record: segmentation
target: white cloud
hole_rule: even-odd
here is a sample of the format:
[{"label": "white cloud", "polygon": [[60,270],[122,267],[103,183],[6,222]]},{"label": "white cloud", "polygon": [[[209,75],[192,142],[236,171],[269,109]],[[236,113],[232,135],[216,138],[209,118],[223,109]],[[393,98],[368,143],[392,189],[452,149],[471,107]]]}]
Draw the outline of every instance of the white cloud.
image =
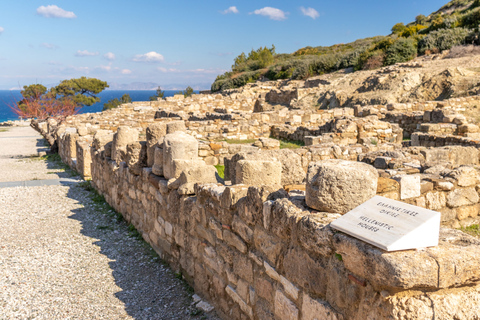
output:
[{"label": "white cloud", "polygon": [[97,52],[90,52],[87,50],[78,50],[75,54],[75,56],[79,57],[92,56],[96,56],[100,54]]},{"label": "white cloud", "polygon": [[47,18],[67,18],[69,19],[76,18],[76,16],[73,12],[69,11],[67,11],[55,5],[49,5],[47,6],[40,6],[37,10],[37,14]]},{"label": "white cloud", "polygon": [[110,71],[112,69],[110,65],[106,66],[102,65],[98,66],[95,68],[101,70],[106,71]]},{"label": "white cloud", "polygon": [[236,14],[239,13],[238,8],[237,10],[236,6],[232,6],[227,9],[223,11],[222,10],[222,14],[227,14],[232,13]]},{"label": "white cloud", "polygon": [[134,56],[133,61],[140,62],[163,62],[164,60],[164,56],[156,52],[152,51],[145,54],[138,54]]},{"label": "white cloud", "polygon": [[0,34],[4,32],[4,28],[2,27],[0,27]]},{"label": "white cloud", "polygon": [[310,8],[304,8],[303,5],[300,9],[304,15],[313,18],[311,19],[315,19],[319,17],[320,15],[317,10],[314,9],[309,7]]},{"label": "white cloud", "polygon": [[116,59],[116,57],[114,53],[110,52],[109,52],[105,54],[104,53],[103,57],[108,60],[112,61]]},{"label": "white cloud", "polygon": [[228,70],[220,69],[188,69],[182,70],[174,68],[170,68],[158,67],[157,70],[163,73],[184,73],[189,74],[187,73],[202,74],[217,74],[226,72]]},{"label": "white cloud", "polygon": [[57,49],[58,47],[57,45],[49,43],[44,43],[40,44],[40,46],[48,49]]},{"label": "white cloud", "polygon": [[277,20],[279,21],[287,19],[286,14],[285,12],[277,8],[269,7],[263,7],[265,8],[254,10],[253,14],[259,15],[266,16],[273,20]]},{"label": "white cloud", "polygon": [[121,74],[125,74],[125,75],[133,73],[132,72],[132,71],[128,69],[122,69],[121,72]]}]

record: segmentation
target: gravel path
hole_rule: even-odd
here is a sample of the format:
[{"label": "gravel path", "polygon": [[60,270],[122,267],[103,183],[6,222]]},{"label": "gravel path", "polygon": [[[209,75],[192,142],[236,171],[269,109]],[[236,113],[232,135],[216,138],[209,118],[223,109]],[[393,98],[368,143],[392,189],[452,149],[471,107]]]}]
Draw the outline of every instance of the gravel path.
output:
[{"label": "gravel path", "polygon": [[[206,319],[217,320],[216,315],[199,312],[192,303],[191,293],[183,281],[179,280],[167,266],[163,265],[150,247],[136,237],[124,222],[118,222],[114,215],[109,214],[101,203],[93,201],[92,193],[76,183],[70,185],[4,188],[0,188],[0,319]],[[47,176],[52,180],[52,175],[47,173],[52,165],[35,159],[35,171],[21,172],[22,166],[27,166],[24,156],[37,153],[38,135],[29,133],[30,138],[18,138],[25,128],[10,128],[8,132],[0,132],[0,155],[15,156],[15,159],[3,157],[0,163],[0,181],[7,181],[6,177],[20,181],[33,174],[37,177]]]}]

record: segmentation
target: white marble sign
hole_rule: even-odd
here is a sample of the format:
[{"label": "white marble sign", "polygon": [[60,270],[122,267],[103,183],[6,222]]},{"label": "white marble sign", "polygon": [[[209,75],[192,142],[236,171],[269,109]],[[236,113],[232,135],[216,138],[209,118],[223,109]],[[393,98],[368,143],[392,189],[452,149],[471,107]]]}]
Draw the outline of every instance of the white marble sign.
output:
[{"label": "white marble sign", "polygon": [[438,245],[441,213],[440,213],[379,196],[375,196],[331,223],[332,227],[380,248],[387,251],[394,251],[436,246]]}]

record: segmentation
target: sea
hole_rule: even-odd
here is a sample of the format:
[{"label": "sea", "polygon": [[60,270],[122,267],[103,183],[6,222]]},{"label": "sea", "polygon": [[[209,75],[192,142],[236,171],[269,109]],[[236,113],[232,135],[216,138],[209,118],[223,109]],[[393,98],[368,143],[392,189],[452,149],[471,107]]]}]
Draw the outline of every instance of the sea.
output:
[{"label": "sea", "polygon": [[[97,95],[101,101],[91,106],[87,106],[80,109],[78,113],[94,113],[102,111],[104,103],[116,98],[120,99],[123,94],[129,94],[133,102],[134,101],[149,101],[150,97],[156,94],[156,90],[106,90]],[[15,102],[21,100],[22,97],[19,90],[0,90],[0,122],[11,120],[17,120],[18,118],[16,114],[10,108]],[[165,97],[173,96],[179,90],[165,90]]]}]

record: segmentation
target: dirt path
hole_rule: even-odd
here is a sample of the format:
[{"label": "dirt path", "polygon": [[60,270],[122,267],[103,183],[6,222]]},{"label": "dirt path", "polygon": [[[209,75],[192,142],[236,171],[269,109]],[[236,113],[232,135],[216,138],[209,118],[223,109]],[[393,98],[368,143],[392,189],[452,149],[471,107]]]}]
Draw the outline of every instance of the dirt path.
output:
[{"label": "dirt path", "polygon": [[[0,319],[217,319],[214,315],[201,312],[192,304],[191,291],[167,266],[163,265],[151,248],[138,238],[134,230],[128,228],[125,222],[117,220],[116,216],[101,200],[93,197],[86,184],[57,179],[68,178],[62,168],[37,157],[43,146],[41,137],[29,128],[13,128],[0,132],[0,180],[3,184],[0,188],[0,271]],[[5,183],[14,181],[34,181],[30,187],[7,187]],[[45,185],[45,179],[59,181],[58,185]]]}]

